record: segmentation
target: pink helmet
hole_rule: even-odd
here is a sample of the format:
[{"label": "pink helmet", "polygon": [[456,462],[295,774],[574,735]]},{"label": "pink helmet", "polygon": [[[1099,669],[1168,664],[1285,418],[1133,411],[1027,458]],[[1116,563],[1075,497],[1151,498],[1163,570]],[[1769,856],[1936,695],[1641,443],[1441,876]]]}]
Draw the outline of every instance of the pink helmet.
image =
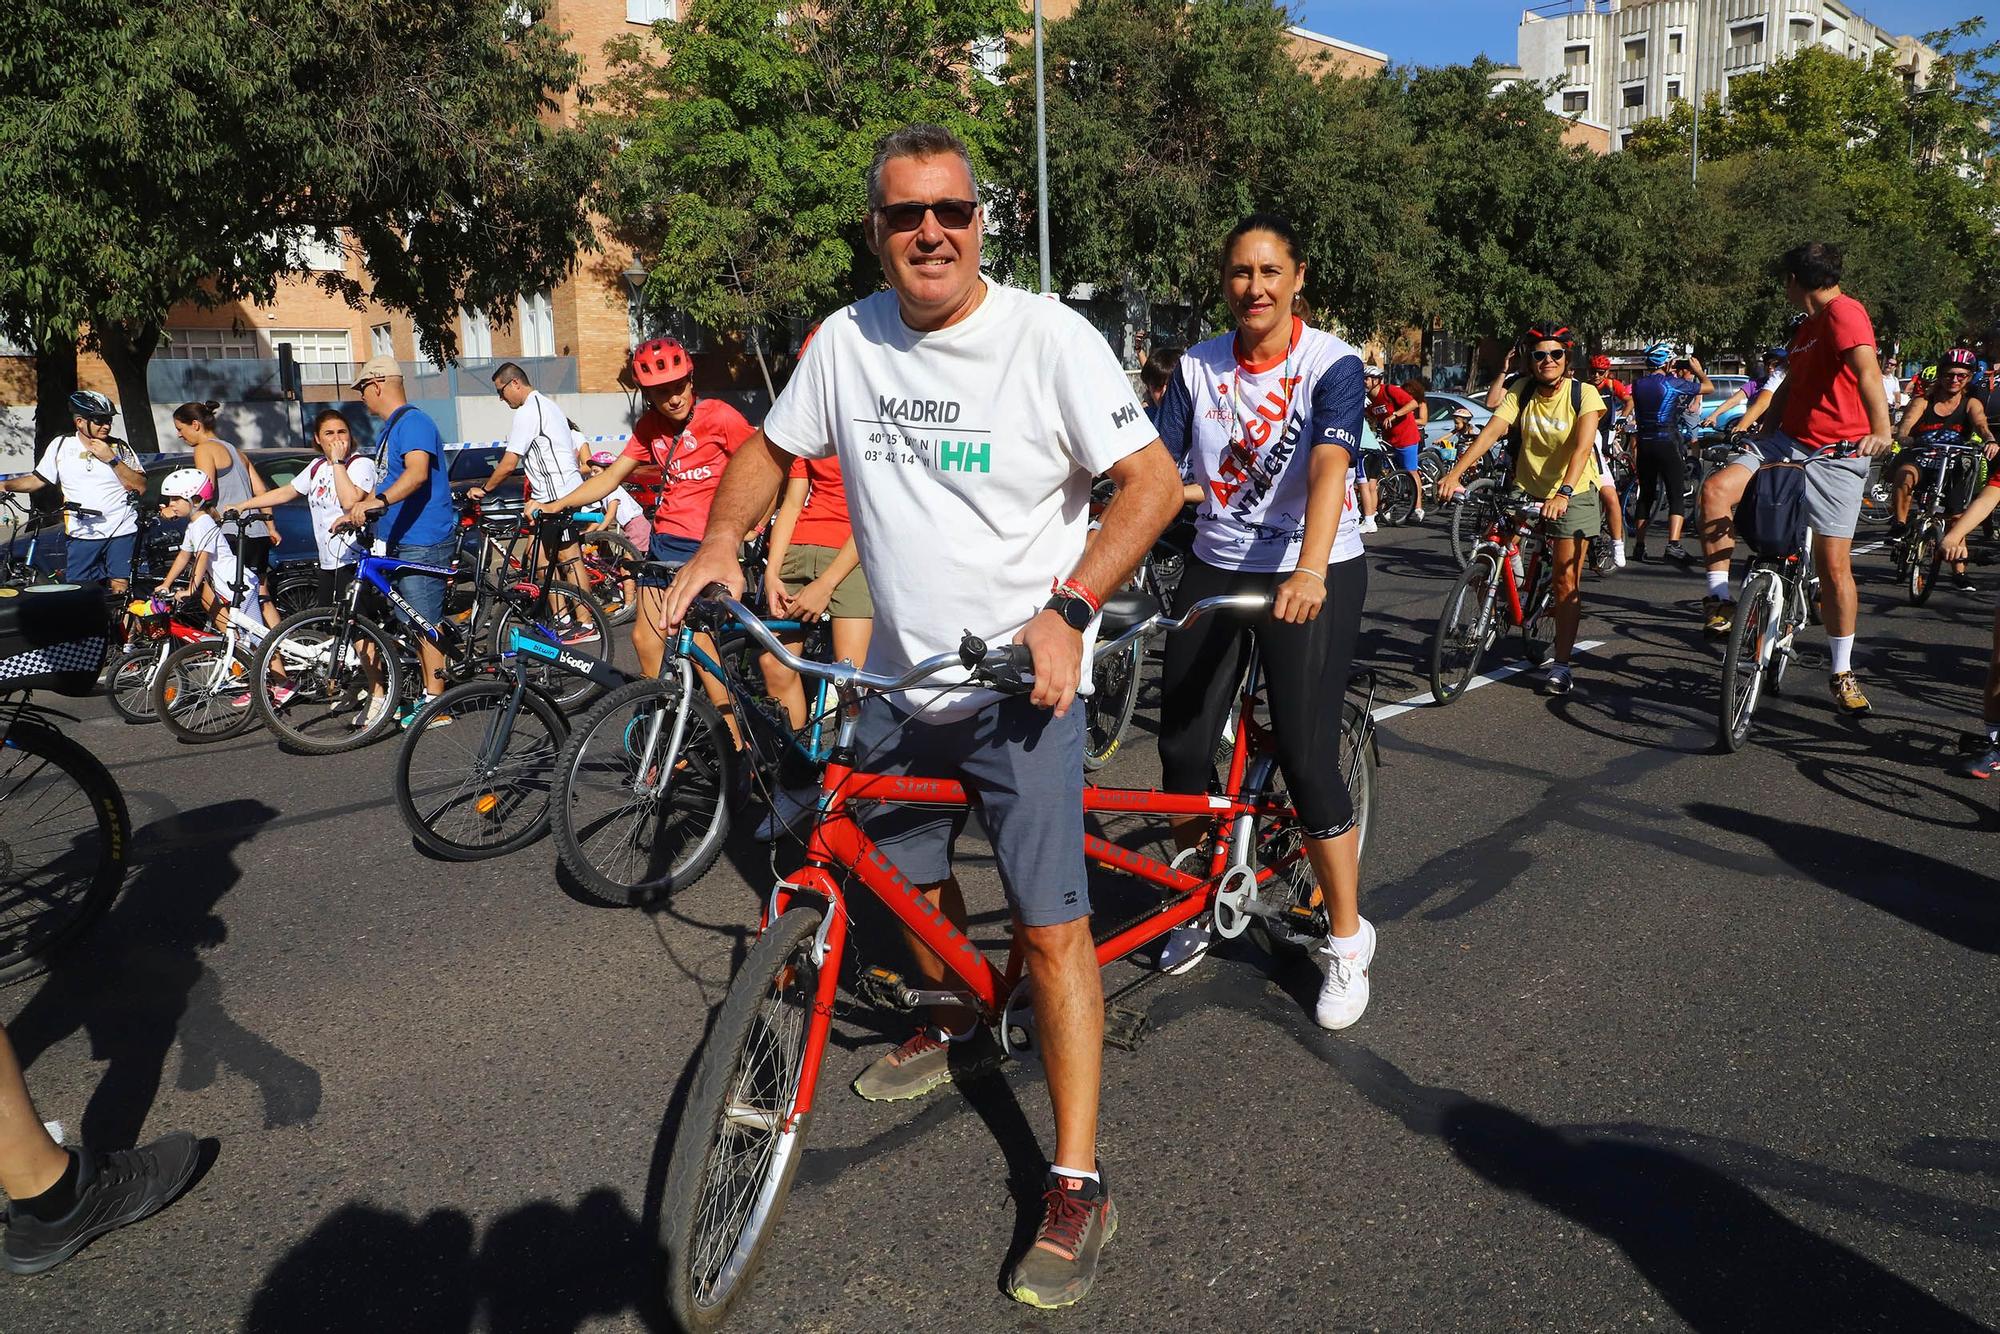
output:
[{"label": "pink helmet", "polygon": [[665,384],[691,375],[693,370],[691,357],[677,340],[660,338],[648,340],[635,349],[632,355],[632,369],[635,380],[642,386]]},{"label": "pink helmet", "polygon": [[590,455],[589,462],[594,467],[603,468],[611,466],[616,460],[618,456],[609,450],[599,450]]}]

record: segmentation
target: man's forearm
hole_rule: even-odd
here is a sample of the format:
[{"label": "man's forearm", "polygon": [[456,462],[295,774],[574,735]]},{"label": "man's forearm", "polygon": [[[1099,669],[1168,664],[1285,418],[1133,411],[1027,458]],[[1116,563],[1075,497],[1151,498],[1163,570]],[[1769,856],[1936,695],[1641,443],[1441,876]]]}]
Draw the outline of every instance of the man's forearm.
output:
[{"label": "man's forearm", "polygon": [[517,456],[510,451],[504,451],[491,474],[480,486],[483,491],[490,492],[500,485],[515,469]]},{"label": "man's forearm", "polygon": [[771,510],[794,457],[768,440],[760,429],[738,449],[727,465],[710,510],[702,545],[719,547],[733,552]]}]

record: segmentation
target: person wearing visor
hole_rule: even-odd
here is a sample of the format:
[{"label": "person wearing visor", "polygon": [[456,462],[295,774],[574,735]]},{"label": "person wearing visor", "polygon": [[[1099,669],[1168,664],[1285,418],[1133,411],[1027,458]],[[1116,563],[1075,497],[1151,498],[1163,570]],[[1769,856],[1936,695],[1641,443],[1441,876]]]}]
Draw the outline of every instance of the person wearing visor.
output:
[{"label": "person wearing visor", "polygon": [[[2000,443],[1994,442],[1984,407],[1971,388],[1977,360],[1968,348],[1953,348],[1940,361],[1937,374],[1928,394],[1911,400],[1896,438],[1903,452],[1894,460],[1894,518],[1886,535],[1891,542],[1904,540],[1920,471],[1915,446],[1940,443],[1962,444],[1976,439],[1984,441],[1984,455],[1990,461],[2000,450]],[[1976,479],[1962,481],[1970,467],[1963,456],[1952,463],[1944,483],[1948,504],[1962,495],[1968,497]],[[1950,585],[1959,592],[1977,592],[1962,555],[1951,560]],[[1965,507],[1954,506],[1947,522],[1955,524]]]},{"label": "person wearing visor", "polygon": [[66,550],[65,577],[75,583],[101,582],[114,596],[126,592],[138,526],[138,513],[134,496],[145,489],[146,479],[130,446],[110,435],[116,408],[105,394],[82,389],[69,397],[75,433],[58,437],[47,444],[31,472],[0,482],[0,489],[10,493],[35,492],[51,484],[59,488],[65,502],[79,508],[65,513]]}]

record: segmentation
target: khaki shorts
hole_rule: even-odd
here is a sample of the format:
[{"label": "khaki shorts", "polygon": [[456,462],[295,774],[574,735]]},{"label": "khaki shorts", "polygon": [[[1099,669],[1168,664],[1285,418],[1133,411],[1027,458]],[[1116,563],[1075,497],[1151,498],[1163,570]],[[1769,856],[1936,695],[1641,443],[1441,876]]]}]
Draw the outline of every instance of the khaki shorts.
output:
[{"label": "khaki shorts", "polygon": [[[1561,518],[1546,522],[1546,533],[1553,538],[1582,537],[1586,539],[1595,538],[1602,531],[1603,511],[1600,492],[1595,485],[1575,493]],[[1516,488],[1516,494],[1527,494],[1519,488]]]},{"label": "khaki shorts", "polygon": [[[838,548],[814,545],[793,545],[787,549],[780,576],[789,592],[795,594],[804,586],[820,576],[829,568],[838,554]],[[839,619],[872,619],[874,611],[867,583],[859,565],[837,585],[828,604],[827,615]]]}]

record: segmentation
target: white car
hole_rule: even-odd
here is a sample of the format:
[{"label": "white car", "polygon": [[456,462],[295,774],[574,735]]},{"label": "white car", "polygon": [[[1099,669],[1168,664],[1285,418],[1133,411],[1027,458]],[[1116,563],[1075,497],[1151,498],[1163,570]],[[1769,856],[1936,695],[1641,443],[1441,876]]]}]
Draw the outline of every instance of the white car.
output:
[{"label": "white car", "polygon": [[1462,406],[1470,409],[1475,430],[1483,428],[1493,414],[1484,406],[1483,399],[1476,399],[1457,392],[1432,390],[1426,397],[1429,419],[1424,428],[1424,442],[1428,444],[1453,431],[1452,414],[1455,408]]}]

